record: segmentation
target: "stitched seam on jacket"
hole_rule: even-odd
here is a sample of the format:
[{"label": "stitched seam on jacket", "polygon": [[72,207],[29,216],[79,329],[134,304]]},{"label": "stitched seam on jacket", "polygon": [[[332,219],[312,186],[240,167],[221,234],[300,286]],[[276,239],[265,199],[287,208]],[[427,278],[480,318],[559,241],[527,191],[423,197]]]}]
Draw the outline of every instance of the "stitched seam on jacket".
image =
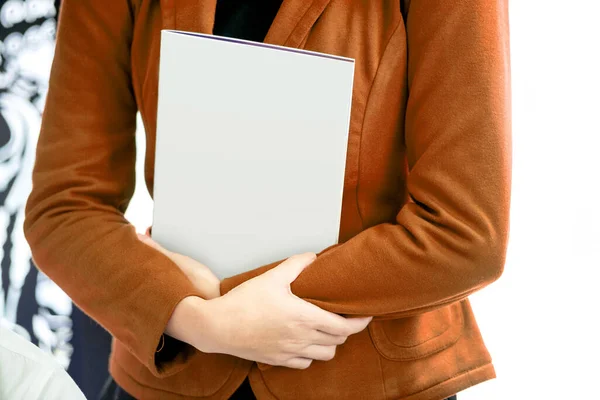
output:
[{"label": "stitched seam on jacket", "polygon": [[374,87],[384,59],[388,53],[390,44],[395,37],[399,28],[404,26],[404,19],[400,17],[400,21],[390,36],[384,48],[384,50],[380,59],[375,73],[370,85],[369,92],[367,96],[363,113],[361,126],[359,134],[359,139],[357,155],[358,159],[357,164],[357,177],[355,193],[355,198],[358,215],[360,220],[362,229],[364,229],[364,221],[359,202],[359,191],[361,176],[360,172],[361,158],[361,152],[364,127],[367,114],[369,110],[370,102]]},{"label": "stitched seam on jacket", "polygon": [[381,327],[382,332],[388,342],[389,342],[396,347],[402,348],[405,349],[411,349],[417,347],[418,347],[431,341],[443,335],[451,329],[451,326],[448,326],[444,331],[420,343],[413,345],[408,345],[406,346],[395,343],[389,336],[387,331]]},{"label": "stitched seam on jacket", "polygon": [[385,378],[381,361],[381,357],[377,357],[377,360],[379,367],[381,377],[381,381],[382,389],[384,394],[384,398],[387,399],[388,397],[385,385]]},{"label": "stitched seam on jacket", "polygon": [[426,357],[440,352],[452,346],[459,340],[462,335],[462,331],[461,334],[455,339],[450,341],[446,344],[438,348],[433,349],[416,355],[404,357],[399,356],[395,357],[388,356],[383,354],[383,350],[381,350],[379,346],[376,346],[382,356],[383,357],[391,361],[399,362],[406,361],[412,361],[421,359]]},{"label": "stitched seam on jacket", "polygon": [[[433,349],[419,354],[418,355],[402,357],[402,356],[393,357],[387,355],[385,350],[382,350],[382,346],[377,344],[377,340],[372,340],[373,343],[379,354],[384,358],[388,360],[396,362],[409,361],[421,359],[433,354],[440,352],[454,345],[462,336],[463,332],[461,331],[459,335],[455,339],[451,340],[446,344],[438,348]],[[400,346],[395,345],[392,341],[392,345],[398,347]]]},{"label": "stitched seam on jacket", "polygon": [[377,341],[381,338],[382,333],[389,344],[397,348],[406,349],[408,350],[416,348],[425,343],[447,332],[455,327],[451,325],[446,331],[418,345],[407,347],[398,345],[390,340],[385,330],[381,325],[377,330],[372,323],[367,328],[373,345],[381,357],[391,361],[398,362],[415,360],[423,358],[442,351],[452,346],[463,336],[465,329],[464,315],[462,309],[459,315],[460,323],[460,331],[457,336],[444,345],[438,348],[427,351],[417,355],[409,356],[398,356],[394,357],[387,355],[387,350],[389,347]]},{"label": "stitched seam on jacket", "polygon": [[[392,340],[390,338],[386,330],[381,326],[379,327],[383,333],[388,341],[392,344],[397,347],[409,349],[414,348],[429,342],[447,333],[453,327],[451,322],[445,330],[434,336],[420,343],[413,345],[404,346],[396,343]],[[457,302],[445,307],[451,307],[457,305],[461,309],[459,315],[458,313],[458,318],[460,322],[459,324],[463,329],[461,329],[461,333],[458,337],[462,336],[462,333],[464,330],[464,319],[462,307],[462,302]]]},{"label": "stitched seam on jacket", "polygon": [[259,377],[267,391],[274,399],[278,399],[278,397],[273,394],[273,393],[267,384],[265,380],[261,370],[259,368]]}]

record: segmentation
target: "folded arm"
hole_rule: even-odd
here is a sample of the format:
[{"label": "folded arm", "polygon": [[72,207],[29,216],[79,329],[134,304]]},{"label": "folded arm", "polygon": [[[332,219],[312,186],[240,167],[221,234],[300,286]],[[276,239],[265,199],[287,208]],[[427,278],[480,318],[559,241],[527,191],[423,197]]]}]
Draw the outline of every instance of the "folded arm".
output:
[{"label": "folded arm", "polygon": [[[156,356],[156,350],[173,309],[185,296],[200,295],[181,270],[167,257],[139,241],[134,229],[123,216],[135,188],[135,125],[137,108],[132,88],[130,47],[133,33],[133,13],[127,1],[113,1],[105,2],[67,0],[62,3],[56,49],[33,175],[33,189],[26,206],[25,234],[30,245],[35,263],[71,297],[75,303],[104,327],[156,375],[167,374],[185,361],[194,350],[189,346],[169,339],[169,344],[183,347],[176,352],[164,350]],[[161,361],[161,354],[175,354],[174,359]]]},{"label": "folded arm", "polygon": [[[503,0],[418,1],[411,1],[407,19],[409,93],[405,122],[405,138],[409,168],[407,183],[409,200],[398,212],[395,221],[371,227],[346,242],[327,249],[291,286],[295,294],[325,309],[339,314],[396,318],[418,314],[460,300],[498,278],[503,270],[508,236],[511,168],[509,53],[507,2]],[[221,293],[225,293],[241,283],[273,267],[275,263],[222,281]]]}]

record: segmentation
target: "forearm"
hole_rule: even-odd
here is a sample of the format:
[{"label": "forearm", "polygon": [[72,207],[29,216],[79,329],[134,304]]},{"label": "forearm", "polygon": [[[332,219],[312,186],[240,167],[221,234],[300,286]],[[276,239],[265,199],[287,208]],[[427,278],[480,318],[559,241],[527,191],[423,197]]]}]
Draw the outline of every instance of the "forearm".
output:
[{"label": "forearm", "polygon": [[[444,243],[436,244],[435,239],[430,237],[415,237],[398,224],[384,224],[365,231],[345,244],[339,245],[320,255],[291,285],[294,294],[326,310],[344,315],[373,316],[378,319],[398,318],[421,313],[461,299],[492,282],[501,274],[504,263],[504,241],[494,244],[482,238],[475,237],[453,248]],[[257,270],[223,280],[221,290],[225,293],[256,274]],[[261,273],[277,264],[261,267]],[[476,251],[475,246],[480,246]]]},{"label": "forearm", "polygon": [[37,266],[62,288],[80,308],[98,322],[122,343],[152,371],[157,374],[165,372],[166,365],[156,365],[155,353],[165,327],[174,308],[183,299],[191,295],[200,295],[182,271],[168,258],[137,240],[135,229],[117,215],[106,212],[72,211],[51,218],[53,206],[45,213],[37,216],[35,204],[43,205],[34,200],[25,232],[32,249],[33,258]]},{"label": "forearm", "polygon": [[54,59],[32,178],[33,187],[27,203],[24,230],[36,265],[63,289],[76,304],[105,328],[156,375],[164,374],[166,367],[155,363],[156,348],[174,308],[185,297],[199,294],[185,274],[168,258],[140,242],[133,228],[123,216],[135,187],[136,120],[137,106],[132,90],[131,63],[131,42],[133,38],[133,17],[128,1],[90,2],[66,0],[62,4]]}]

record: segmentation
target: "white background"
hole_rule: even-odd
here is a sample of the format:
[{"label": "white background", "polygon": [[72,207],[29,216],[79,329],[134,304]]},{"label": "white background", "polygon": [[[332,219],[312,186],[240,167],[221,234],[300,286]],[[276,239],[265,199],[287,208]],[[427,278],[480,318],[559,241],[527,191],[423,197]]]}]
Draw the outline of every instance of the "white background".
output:
[{"label": "white background", "polygon": [[[484,337],[495,362],[498,378],[462,392],[459,400],[600,399],[597,383],[600,379],[600,168],[600,7],[596,0],[514,0],[510,3],[513,95],[513,193],[510,241],[505,272],[500,280],[471,298]],[[128,211],[128,217],[142,232],[151,222],[151,204],[140,173],[136,194]],[[139,157],[140,171],[144,157]]]}]

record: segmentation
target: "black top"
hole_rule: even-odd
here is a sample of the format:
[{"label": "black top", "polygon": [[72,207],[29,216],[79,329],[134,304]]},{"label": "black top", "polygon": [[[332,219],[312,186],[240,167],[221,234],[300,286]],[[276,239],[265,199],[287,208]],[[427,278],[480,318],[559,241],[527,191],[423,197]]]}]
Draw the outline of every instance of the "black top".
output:
[{"label": "black top", "polygon": [[216,35],[248,40],[259,42],[263,41],[283,0],[218,0],[216,8],[215,22],[213,32]]}]

